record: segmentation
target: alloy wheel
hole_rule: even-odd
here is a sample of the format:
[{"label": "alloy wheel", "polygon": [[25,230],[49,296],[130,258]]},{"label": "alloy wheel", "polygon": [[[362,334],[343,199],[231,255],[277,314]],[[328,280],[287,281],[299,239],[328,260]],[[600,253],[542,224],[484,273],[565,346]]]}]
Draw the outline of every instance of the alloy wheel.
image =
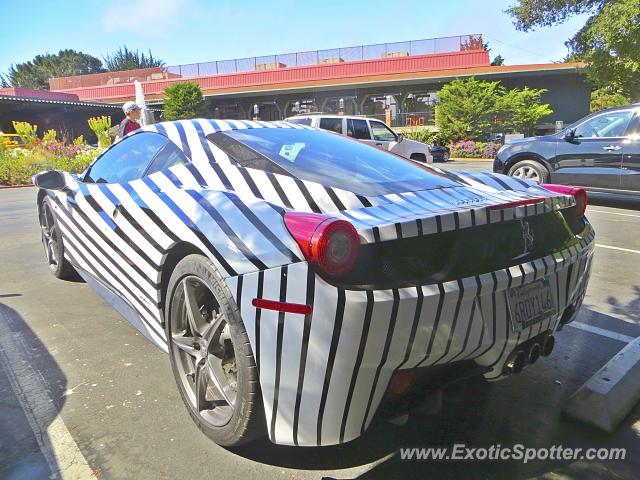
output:
[{"label": "alloy wheel", "polygon": [[232,417],[236,401],[238,376],[234,349],[228,321],[213,293],[205,283],[196,276],[192,275],[184,278],[179,282],[174,290],[171,311],[171,346],[180,379],[193,408],[205,422],[217,427],[226,425]]},{"label": "alloy wheel", "polygon": [[533,167],[526,165],[517,168],[513,171],[512,176],[525,179],[531,180],[537,182],[535,183],[540,183],[541,180],[539,172]]},{"label": "alloy wheel", "polygon": [[42,238],[49,266],[51,270],[56,270],[58,266],[58,260],[57,255],[59,238],[58,237],[58,232],[55,226],[52,213],[49,205],[45,202],[43,205],[41,212],[41,222]]}]

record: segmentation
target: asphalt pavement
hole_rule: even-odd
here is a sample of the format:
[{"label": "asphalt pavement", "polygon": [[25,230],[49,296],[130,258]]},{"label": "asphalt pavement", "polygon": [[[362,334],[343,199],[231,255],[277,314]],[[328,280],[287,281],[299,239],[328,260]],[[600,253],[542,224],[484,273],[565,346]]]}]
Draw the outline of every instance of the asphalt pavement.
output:
[{"label": "asphalt pavement", "polygon": [[[342,446],[309,449],[275,446],[264,440],[231,451],[213,444],[196,429],[180,401],[166,355],[150,344],[84,283],[59,281],[48,272],[40,239],[35,206],[35,188],[0,190],[0,477],[13,479],[93,477],[98,478],[334,479],[489,478],[639,478],[640,407],[636,408],[616,432],[610,436],[562,416],[562,403],[631,339],[640,335],[640,206],[592,205],[587,213],[597,232],[595,258],[590,285],[576,324],[559,332],[554,353],[503,382],[473,381],[453,387],[445,393],[443,410],[437,415],[412,419],[403,427],[377,420],[362,438]],[[625,447],[628,451],[626,460],[570,461],[566,460],[460,462],[401,461],[397,450],[402,447],[450,446],[457,442],[476,447],[523,445],[535,448],[556,445],[583,447]],[[490,168],[486,162],[452,162],[441,167],[458,170]],[[59,464],[67,470],[55,474]]]}]

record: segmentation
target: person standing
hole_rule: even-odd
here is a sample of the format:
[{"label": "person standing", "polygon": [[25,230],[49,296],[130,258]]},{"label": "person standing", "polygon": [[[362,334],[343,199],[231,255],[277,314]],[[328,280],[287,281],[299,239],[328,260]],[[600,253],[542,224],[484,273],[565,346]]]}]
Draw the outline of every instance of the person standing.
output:
[{"label": "person standing", "polygon": [[117,136],[116,137],[116,141],[121,139],[129,133],[141,128],[140,124],[138,122],[141,116],[141,109],[135,102],[129,101],[124,104],[122,108],[125,114],[125,119],[120,123]]}]

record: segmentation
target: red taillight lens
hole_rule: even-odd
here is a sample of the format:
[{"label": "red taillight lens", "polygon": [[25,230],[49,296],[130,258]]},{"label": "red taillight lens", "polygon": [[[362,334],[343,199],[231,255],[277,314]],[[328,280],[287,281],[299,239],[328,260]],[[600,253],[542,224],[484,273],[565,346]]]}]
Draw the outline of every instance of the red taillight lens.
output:
[{"label": "red taillight lens", "polygon": [[563,185],[551,184],[541,184],[542,187],[553,192],[566,195],[570,195],[574,197],[576,201],[576,206],[580,217],[583,217],[585,213],[587,207],[588,199],[586,190],[582,188]]},{"label": "red taillight lens", "polygon": [[356,230],[349,222],[318,214],[291,212],[284,215],[285,225],[300,247],[306,259],[310,262],[315,264],[328,274],[333,275],[344,274],[352,268],[357,256],[360,241]]}]

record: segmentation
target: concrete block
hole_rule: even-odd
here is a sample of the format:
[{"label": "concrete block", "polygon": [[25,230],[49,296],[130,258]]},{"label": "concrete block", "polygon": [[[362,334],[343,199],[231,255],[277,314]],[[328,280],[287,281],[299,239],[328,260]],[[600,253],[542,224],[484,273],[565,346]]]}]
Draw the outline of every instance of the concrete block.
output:
[{"label": "concrete block", "polygon": [[568,416],[592,425],[609,433],[613,432],[640,399],[640,336],[625,347],[597,372],[575,393],[568,400],[563,410]]}]

